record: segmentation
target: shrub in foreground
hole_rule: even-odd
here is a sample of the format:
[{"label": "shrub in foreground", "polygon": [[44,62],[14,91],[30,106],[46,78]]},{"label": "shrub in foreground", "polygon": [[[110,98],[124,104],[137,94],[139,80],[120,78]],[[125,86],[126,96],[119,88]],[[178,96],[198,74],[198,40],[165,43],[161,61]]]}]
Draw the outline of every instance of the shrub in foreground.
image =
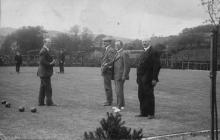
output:
[{"label": "shrub in foreground", "polygon": [[112,113],[108,113],[107,111],[107,119],[104,118],[100,121],[101,127],[99,127],[93,132],[85,132],[84,135],[84,140],[119,140],[123,139],[130,140],[140,140],[142,137],[143,139],[142,129],[136,130],[131,131],[131,128],[126,127],[124,126],[125,122],[126,121],[122,121],[121,116],[119,113],[116,113],[115,115]]}]

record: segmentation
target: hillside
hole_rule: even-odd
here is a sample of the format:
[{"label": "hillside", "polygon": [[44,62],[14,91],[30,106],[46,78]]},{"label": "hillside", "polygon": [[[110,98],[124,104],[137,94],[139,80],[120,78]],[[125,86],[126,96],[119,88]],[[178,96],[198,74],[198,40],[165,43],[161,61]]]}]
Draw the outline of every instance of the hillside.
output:
[{"label": "hillside", "polygon": [[12,32],[16,31],[16,28],[6,27],[2,28],[0,28],[0,36],[7,36],[7,35],[12,33]]}]

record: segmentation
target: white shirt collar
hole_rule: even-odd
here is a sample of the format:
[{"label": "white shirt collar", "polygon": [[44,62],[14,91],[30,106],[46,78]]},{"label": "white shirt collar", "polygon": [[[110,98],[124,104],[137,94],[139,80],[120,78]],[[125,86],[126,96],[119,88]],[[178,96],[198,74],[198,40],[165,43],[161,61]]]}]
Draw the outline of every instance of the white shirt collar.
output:
[{"label": "white shirt collar", "polygon": [[43,45],[44,48],[48,51],[49,51],[49,48],[45,45]]},{"label": "white shirt collar", "polygon": [[151,46],[146,47],[148,48],[144,48],[145,51],[147,51]]}]

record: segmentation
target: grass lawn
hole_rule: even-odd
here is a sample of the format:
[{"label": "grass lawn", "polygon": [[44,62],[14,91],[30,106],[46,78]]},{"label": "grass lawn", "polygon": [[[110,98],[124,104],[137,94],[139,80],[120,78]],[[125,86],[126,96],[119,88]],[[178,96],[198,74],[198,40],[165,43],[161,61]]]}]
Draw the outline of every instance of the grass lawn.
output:
[{"label": "grass lawn", "polygon": [[[105,96],[103,88],[103,83],[99,68],[75,67],[71,67],[65,68],[65,74],[54,74],[52,78],[53,98],[55,103],[60,105],[56,107],[38,107],[37,103],[40,81],[36,74],[37,67],[22,67],[20,75],[15,73],[14,67],[0,67],[0,100],[8,100],[12,105],[10,109],[0,105],[0,131],[8,137],[18,137],[26,139],[46,139],[50,138],[55,139],[81,139],[85,131],[94,131],[99,125],[101,118],[106,117],[106,112],[112,112],[111,107],[101,106],[105,100]],[[156,104],[156,119],[150,120],[143,118],[136,118],[135,115],[139,113],[139,104],[137,95],[136,70],[132,69],[130,73],[130,80],[125,82],[125,100],[126,108],[121,112],[122,119],[126,121],[126,126],[133,128],[143,128],[145,137],[172,133],[210,129],[210,86],[209,71],[174,70],[162,69],[159,77],[160,81],[155,90]],[[18,105],[24,105],[26,109],[25,113],[18,112]],[[219,91],[220,77],[218,74],[217,87],[218,101],[220,98]],[[36,106],[39,111],[35,114],[30,112],[31,106]],[[220,112],[220,102],[218,102],[218,111]],[[114,105],[116,101],[114,92]],[[58,67],[53,70],[58,72]]]}]

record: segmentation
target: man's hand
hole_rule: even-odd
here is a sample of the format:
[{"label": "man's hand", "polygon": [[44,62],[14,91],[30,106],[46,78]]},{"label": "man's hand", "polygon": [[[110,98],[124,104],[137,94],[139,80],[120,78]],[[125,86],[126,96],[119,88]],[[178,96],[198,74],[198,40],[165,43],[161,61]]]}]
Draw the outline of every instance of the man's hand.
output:
[{"label": "man's hand", "polygon": [[55,65],[56,62],[55,59],[49,64],[51,65]]},{"label": "man's hand", "polygon": [[157,82],[156,80],[152,80],[152,85],[155,86],[156,86]]}]

